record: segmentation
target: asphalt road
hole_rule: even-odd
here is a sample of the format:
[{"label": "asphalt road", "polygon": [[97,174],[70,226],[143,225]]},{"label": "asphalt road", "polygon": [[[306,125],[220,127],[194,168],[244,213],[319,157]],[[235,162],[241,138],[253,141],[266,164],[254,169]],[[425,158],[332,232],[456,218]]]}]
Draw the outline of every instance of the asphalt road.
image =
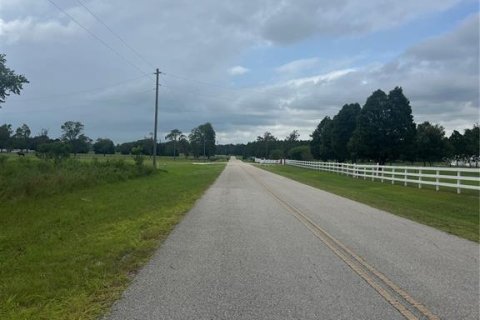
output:
[{"label": "asphalt road", "polygon": [[109,319],[363,319],[479,319],[479,248],[477,244],[352,201],[310,187],[262,170],[233,159],[215,183],[175,229],[147,265],[141,270],[123,296],[113,307]]}]

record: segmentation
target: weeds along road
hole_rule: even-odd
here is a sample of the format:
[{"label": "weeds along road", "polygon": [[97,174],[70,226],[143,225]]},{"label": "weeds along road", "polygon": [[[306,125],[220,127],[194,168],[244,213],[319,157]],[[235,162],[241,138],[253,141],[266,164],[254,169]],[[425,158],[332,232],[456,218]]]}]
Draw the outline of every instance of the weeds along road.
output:
[{"label": "weeds along road", "polygon": [[287,179],[233,159],[215,183],[172,233],[112,309],[111,319],[479,319],[479,248],[477,244]]}]

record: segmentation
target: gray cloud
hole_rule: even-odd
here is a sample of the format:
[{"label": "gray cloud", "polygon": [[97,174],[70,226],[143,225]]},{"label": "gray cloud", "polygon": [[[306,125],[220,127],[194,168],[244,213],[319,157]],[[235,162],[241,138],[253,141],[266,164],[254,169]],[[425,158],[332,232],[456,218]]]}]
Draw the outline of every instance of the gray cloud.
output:
[{"label": "gray cloud", "polygon": [[[241,56],[251,48],[289,45],[312,36],[351,36],[389,29],[429,12],[444,10],[459,2],[454,0],[426,1],[330,1],[307,0],[263,1],[168,1],[144,0],[133,6],[131,1],[84,1],[90,8],[146,58],[153,66],[139,59],[73,1],[58,1],[69,13],[111,45],[123,56],[151,75],[157,64],[166,74],[161,76],[160,111],[160,137],[176,126],[184,132],[205,121],[212,121],[223,142],[247,141],[268,130],[281,137],[297,128],[306,139],[323,116],[335,114],[344,103],[357,102],[362,103],[371,92],[379,88],[389,90],[398,85],[403,86],[412,103],[417,122],[428,119],[440,123],[449,129],[471,126],[473,117],[478,117],[478,15],[471,17],[454,30],[444,35],[417,44],[389,63],[350,67],[349,63],[331,61],[328,65],[338,65],[337,70],[326,70],[314,77],[293,79],[282,76],[273,84],[247,89],[227,89],[231,76],[228,71],[234,65],[242,65]],[[108,86],[126,79],[138,78],[142,74],[96,41],[45,1],[25,0],[0,0],[0,46],[7,55],[8,63],[20,72],[26,74],[31,82],[20,97],[11,97],[0,111],[0,124],[6,121],[18,125],[28,123],[36,133],[43,127],[49,128],[54,136],[59,134],[60,123],[69,120],[78,120],[85,123],[88,134],[93,137],[108,136],[120,141],[140,138],[152,132],[153,79],[148,76],[116,86],[87,93],[53,97],[54,94]],[[312,66],[316,58],[307,63],[311,55],[277,67],[292,76],[299,76],[295,69]]]}]

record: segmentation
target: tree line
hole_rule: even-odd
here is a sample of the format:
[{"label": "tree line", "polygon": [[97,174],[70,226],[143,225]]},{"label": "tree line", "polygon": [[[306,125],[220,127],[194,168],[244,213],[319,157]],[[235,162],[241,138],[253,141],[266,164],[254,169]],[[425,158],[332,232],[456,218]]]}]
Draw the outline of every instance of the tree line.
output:
[{"label": "tree line", "polygon": [[[177,156],[181,153],[187,156],[191,154],[195,157],[205,156],[209,158],[214,155],[217,148],[221,154],[231,154],[245,157],[286,158],[305,160],[315,159],[342,162],[373,161],[380,164],[396,161],[421,161],[425,164],[445,160],[458,160],[469,161],[473,158],[478,159],[480,152],[480,128],[477,124],[461,133],[455,130],[448,138],[442,126],[427,121],[417,125],[413,119],[411,106],[401,87],[396,87],[387,94],[380,89],[372,93],[367,99],[363,107],[358,103],[345,104],[333,118],[327,116],[322,119],[311,135],[311,141],[299,141],[298,131],[294,130],[284,139],[278,139],[269,132],[246,144],[215,145],[215,132],[209,122],[192,129],[188,137],[175,128],[164,138],[169,142],[157,144],[157,154]],[[27,149],[45,153],[85,153],[92,150],[96,153],[109,154],[117,152],[124,154],[140,154],[151,155],[153,151],[153,140],[149,138],[128,142],[115,146],[112,140],[105,138],[98,138],[95,142],[83,134],[84,125],[79,122],[69,121],[62,125],[62,136],[57,139],[49,139],[47,130],[42,130],[37,136],[31,137],[31,129],[25,123],[14,131],[9,124],[0,125],[0,151],[16,149],[22,150]],[[10,94],[19,94],[23,87],[28,81],[25,76],[17,74],[6,66],[5,55],[0,54],[0,108]]]},{"label": "tree line", "polygon": [[362,108],[358,103],[345,104],[333,118],[327,117],[322,119],[311,136],[310,148],[313,156],[317,159],[325,161],[351,162],[364,161],[373,161],[380,164],[399,160],[413,162],[418,161],[431,163],[448,159],[468,159],[479,156],[479,139],[480,133],[479,126],[475,125],[470,129],[465,129],[463,134],[456,130],[447,138],[443,127],[426,121],[418,125],[414,122],[410,103],[403,93],[402,88],[396,87],[387,94],[380,89],[370,94]]},{"label": "tree line", "polygon": [[[153,153],[153,138],[147,138],[115,145],[111,139],[107,138],[99,138],[95,141],[84,134],[84,126],[81,122],[75,121],[68,121],[61,125],[62,135],[58,138],[50,138],[46,129],[42,129],[39,134],[32,136],[31,130],[27,124],[23,124],[14,130],[11,124],[4,124],[0,126],[0,152],[9,152],[15,150],[21,153],[26,152],[33,151],[42,156],[61,157],[71,153],[76,154],[88,153],[92,151],[96,154],[101,154],[105,155],[109,154],[120,153],[126,155],[130,154],[151,156]],[[157,143],[157,155],[162,156],[171,156],[176,157],[182,154],[187,157],[192,155],[196,158],[203,156],[209,158],[215,155],[215,145],[216,133],[211,124],[208,122],[192,129],[188,136],[184,135],[179,129],[173,129],[167,134],[163,143]]]},{"label": "tree line", "polygon": [[241,155],[246,158],[253,157],[276,159],[285,158],[300,160],[316,160],[342,162],[373,161],[380,164],[396,161],[414,162],[419,161],[431,164],[438,161],[453,161],[458,160],[469,161],[474,158],[478,159],[480,152],[480,130],[478,124],[466,129],[461,133],[456,130],[447,138],[443,126],[426,121],[417,125],[413,120],[411,104],[404,94],[402,88],[396,87],[387,94],[381,90],[374,91],[367,99],[363,107],[358,103],[345,104],[334,117],[325,116],[319,123],[311,135],[311,141],[299,141],[296,129],[284,139],[279,139],[273,136],[270,132],[266,132],[254,141],[244,144],[234,144],[218,146],[219,151],[224,150],[225,154]]}]

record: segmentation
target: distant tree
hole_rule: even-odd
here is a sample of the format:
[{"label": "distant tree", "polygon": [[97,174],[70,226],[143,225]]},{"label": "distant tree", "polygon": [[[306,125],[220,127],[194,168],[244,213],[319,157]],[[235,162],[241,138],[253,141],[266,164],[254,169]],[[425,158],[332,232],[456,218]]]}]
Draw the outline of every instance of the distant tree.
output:
[{"label": "distant tree", "polygon": [[201,152],[202,149],[203,151],[203,136],[201,131],[199,127],[196,127],[192,129],[190,134],[189,135],[189,141],[193,155],[196,159],[200,156]]},{"label": "distant tree", "polygon": [[417,152],[416,152],[418,159],[424,162],[425,166],[427,161],[431,166],[434,161],[440,161],[445,156],[447,149],[447,141],[443,127],[437,125],[433,125],[428,122],[423,123],[418,125],[415,143]]},{"label": "distant tree", "polygon": [[211,124],[207,122],[207,123],[201,125],[193,129],[192,130],[189,136],[190,143],[195,157],[198,158],[201,154],[209,158],[215,154],[215,148],[216,134]]},{"label": "distant tree", "polygon": [[107,154],[114,154],[115,152],[115,146],[113,142],[113,141],[107,138],[98,138],[96,142],[93,145],[93,149],[95,154],[103,154],[104,156]]},{"label": "distant tree", "polygon": [[396,87],[388,93],[388,100],[391,114],[390,123],[390,130],[387,131],[390,150],[388,151],[390,160],[392,161],[398,159],[400,155],[408,150],[408,147],[414,144],[416,132],[416,125],[413,120],[412,109],[410,105],[410,101],[405,96],[401,87]]},{"label": "distant tree", "polygon": [[337,115],[335,115],[332,121],[331,138],[331,146],[335,159],[341,162],[343,162],[351,157],[347,146],[350,139],[356,127],[357,119],[361,111],[361,106],[357,103],[352,104],[348,104],[344,105]]},{"label": "distant tree", "polygon": [[[284,152],[282,157],[286,157],[285,158],[288,156],[288,152],[289,150],[297,145],[298,145],[298,140],[300,135],[298,132],[298,130],[293,130],[285,139],[281,144],[283,147]],[[270,158],[272,158],[273,160],[273,158],[270,154]],[[278,148],[277,150],[280,149],[282,148]]]},{"label": "distant tree", "polygon": [[84,129],[84,125],[80,122],[68,121],[61,126],[62,132],[63,130],[62,139],[67,142],[71,142],[78,138],[78,136],[82,133]]},{"label": "distant tree", "polygon": [[264,133],[263,136],[258,136],[256,141],[262,144],[263,144],[264,148],[265,152],[264,150],[263,157],[265,158],[269,158],[269,146],[276,141],[277,141],[276,137],[275,137],[268,131]]},{"label": "distant tree", "polygon": [[72,148],[74,154],[81,153],[87,153],[91,150],[92,144],[92,139],[91,139],[83,134],[82,134],[78,136],[78,138],[71,142],[71,150]]},{"label": "distant tree", "polygon": [[179,138],[178,145],[179,143],[179,153],[183,153],[185,157],[188,157],[190,152],[190,145],[188,140],[186,136],[185,135],[181,135]]},{"label": "distant tree", "polygon": [[19,95],[21,90],[23,89],[23,84],[29,83],[25,76],[21,75],[17,75],[14,70],[10,69],[6,66],[6,61],[5,54],[0,54],[0,107],[1,109],[1,104],[5,102],[7,97],[12,93]]},{"label": "distant tree", "polygon": [[46,144],[50,142],[50,139],[48,135],[48,130],[46,129],[41,129],[40,133],[34,137],[30,139],[30,147],[33,151],[34,150],[38,151],[38,147],[43,144]]},{"label": "distant tree", "polygon": [[311,153],[310,148],[307,144],[303,146],[299,146],[295,147],[290,150],[288,155],[290,159],[296,160],[309,161],[313,159],[313,157]]},{"label": "distant tree", "polygon": [[23,150],[28,149],[30,134],[31,136],[31,131],[28,125],[24,124],[23,125],[17,128],[13,137],[14,139],[14,147],[18,149]]},{"label": "distant tree", "polygon": [[66,143],[57,141],[57,142],[48,143],[40,145],[36,153],[37,156],[43,159],[52,159],[57,163],[62,161],[70,156],[70,145]]},{"label": "distant tree", "polygon": [[374,91],[368,98],[359,115],[356,128],[349,143],[350,149],[352,153],[361,157],[374,160],[378,163],[383,164],[388,160],[392,161],[398,158],[404,148],[413,142],[415,135],[415,126],[411,112],[411,108],[408,99],[404,96],[401,88],[397,87],[387,95],[381,90]]},{"label": "distant tree", "polygon": [[122,155],[126,155],[131,154],[131,151],[134,146],[134,143],[132,142],[126,142],[128,143],[123,143],[119,145],[117,145],[116,150],[117,151],[121,153]]},{"label": "distant tree", "polygon": [[467,144],[466,140],[462,134],[456,130],[454,130],[450,136],[449,138],[449,142],[452,147],[452,152],[453,154],[456,158],[463,157],[466,155]]},{"label": "distant tree", "polygon": [[2,150],[5,149],[9,149],[10,139],[13,132],[11,124],[5,124],[1,126],[0,127],[0,152],[4,151]]},{"label": "distant tree", "polygon": [[172,129],[168,135],[166,135],[165,139],[173,143],[173,157],[175,161],[177,151],[176,149],[176,145],[178,141],[182,138],[186,138],[185,137],[180,130],[176,129]]},{"label": "distant tree", "polygon": [[63,132],[62,136],[62,140],[70,145],[71,150],[75,155],[78,153],[87,153],[89,152],[92,140],[83,134],[84,126],[81,122],[67,121],[61,127]]},{"label": "distant tree", "polygon": [[332,135],[332,120],[326,115],[318,125],[314,132],[311,134],[312,139],[310,145],[311,153],[315,159],[320,159],[324,161],[333,159],[333,150],[331,145]]},{"label": "distant tree", "polygon": [[300,135],[298,132],[298,130],[293,130],[285,139],[285,141],[291,142],[295,142],[299,140],[298,139]]},{"label": "distant tree", "polygon": [[480,154],[480,128],[477,123],[477,125],[474,125],[472,129],[466,129],[464,133],[465,145],[465,152],[467,156],[468,157],[477,156],[477,158]]},{"label": "distant tree", "polygon": [[284,155],[284,153],[282,149],[275,149],[271,151],[270,154],[269,158],[275,160],[282,159]]}]

